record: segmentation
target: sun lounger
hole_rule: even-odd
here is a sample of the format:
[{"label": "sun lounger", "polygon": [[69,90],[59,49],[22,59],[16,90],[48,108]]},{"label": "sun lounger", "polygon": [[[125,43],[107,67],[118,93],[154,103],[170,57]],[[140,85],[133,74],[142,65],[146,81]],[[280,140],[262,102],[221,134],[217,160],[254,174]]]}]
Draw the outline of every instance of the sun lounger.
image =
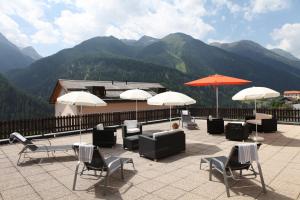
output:
[{"label": "sun lounger", "polygon": [[[50,141],[49,140],[49,144],[35,144],[34,145],[33,140],[30,140],[21,135],[20,133],[15,132],[10,134],[10,138],[9,139],[11,144],[13,141],[17,141],[23,144],[24,145],[23,149],[19,152],[19,157],[17,163],[17,165],[20,165],[21,163],[20,161],[23,154],[24,159],[29,153],[34,153],[43,152],[47,153],[47,157],[49,157],[49,153],[51,152],[53,156],[56,151],[63,151],[74,150],[74,149],[73,145],[51,145]],[[41,158],[40,162],[40,164],[42,160]]]},{"label": "sun lounger", "polygon": [[[201,168],[201,164],[204,163],[209,163],[209,179],[211,182],[212,178],[212,171],[215,170],[223,174],[224,181],[226,189],[227,196],[229,197],[230,195],[229,191],[228,178],[232,178],[235,180],[242,180],[249,176],[255,179],[258,174],[260,176],[263,192],[266,192],[265,184],[264,181],[260,164],[257,156],[257,160],[256,160],[258,172],[254,171],[251,158],[249,162],[241,163],[239,159],[239,154],[240,154],[238,145],[234,145],[236,146],[232,147],[231,151],[228,157],[224,156],[201,158],[200,165],[200,170]],[[243,169],[252,172],[252,173],[243,175],[242,173]],[[238,178],[233,172],[235,171],[239,171],[240,172]],[[257,152],[250,151],[250,155],[255,155],[257,155]],[[257,149],[260,145],[259,143],[258,145],[254,147]],[[246,155],[249,155],[249,154],[246,153]]]},{"label": "sun lounger", "polygon": [[[81,160],[78,161],[75,172],[73,184],[73,190],[75,190],[80,163],[81,163],[85,164],[80,174],[81,176],[85,170],[86,171],[92,170],[94,171],[96,176],[98,176],[95,172],[100,171],[100,175],[99,176],[105,178],[105,187],[107,187],[108,183],[109,176],[115,172],[119,170],[121,171],[121,178],[124,179],[123,172],[123,165],[127,163],[131,163],[134,169],[134,164],[132,158],[127,158],[115,156],[111,156],[106,158],[105,159],[98,147],[95,147],[93,151],[92,160],[89,162],[84,162]],[[79,158],[85,157],[80,155],[82,153],[79,148]],[[105,173],[104,177],[101,173],[105,172]],[[86,148],[84,147],[78,147],[81,148]]]}]

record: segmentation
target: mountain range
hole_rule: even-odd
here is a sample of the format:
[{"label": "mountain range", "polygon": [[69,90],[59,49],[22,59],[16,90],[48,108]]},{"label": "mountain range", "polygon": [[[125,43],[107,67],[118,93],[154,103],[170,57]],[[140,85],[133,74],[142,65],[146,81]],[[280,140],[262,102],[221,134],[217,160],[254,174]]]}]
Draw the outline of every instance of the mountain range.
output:
[{"label": "mountain range", "polygon": [[[6,77],[10,80],[13,85],[25,91],[30,94],[47,101],[58,78],[73,79],[106,80],[158,82],[170,89],[186,93],[192,96],[202,105],[214,105],[214,91],[208,88],[197,88],[184,86],[184,83],[201,77],[216,73],[246,79],[252,81],[252,84],[243,87],[247,87],[252,85],[269,87],[279,91],[298,89],[300,78],[300,68],[299,59],[288,53],[281,50],[269,50],[254,42],[245,40],[232,43],[219,43],[207,44],[188,35],[181,33],[172,33],[161,39],[144,36],[138,40],[121,40],[114,37],[96,37],[85,41],[71,48],[62,50],[50,56],[42,58],[34,62],[25,68],[19,69],[13,69],[5,73]],[[230,97],[242,87],[234,87],[227,86],[220,88],[220,93],[221,105],[227,105],[237,104],[236,102],[232,102]]]},{"label": "mountain range", "polygon": [[28,66],[35,61],[41,58],[41,56],[32,48],[34,47],[28,47],[21,49],[7,39],[4,35],[0,33],[0,72],[5,72],[9,70],[19,68],[23,68]]}]

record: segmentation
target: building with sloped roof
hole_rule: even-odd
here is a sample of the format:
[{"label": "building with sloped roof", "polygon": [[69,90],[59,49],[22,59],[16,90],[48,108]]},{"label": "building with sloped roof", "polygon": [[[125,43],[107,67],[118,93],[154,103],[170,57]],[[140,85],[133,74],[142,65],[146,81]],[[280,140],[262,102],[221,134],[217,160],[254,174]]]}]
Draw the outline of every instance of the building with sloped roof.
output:
[{"label": "building with sloped roof", "polygon": [[[73,80],[59,79],[56,84],[50,97],[49,102],[55,105],[55,116],[62,116],[75,115],[79,114],[80,110],[75,106],[69,105],[65,105],[57,103],[57,98],[71,91],[87,91],[97,96],[106,102],[108,106],[102,107],[82,107],[82,114],[89,114],[103,112],[112,112],[135,111],[135,101],[121,99],[120,94],[125,91],[131,89],[141,89],[146,91],[154,95],[166,91],[165,87],[158,83],[134,82],[106,81],[80,80]],[[160,109],[163,107],[157,106],[148,105],[146,101],[139,101],[138,106],[139,110],[145,110]]]},{"label": "building with sloped roof", "polygon": [[299,100],[300,98],[300,91],[296,90],[292,91],[284,91],[284,95],[282,96],[292,98],[296,100]]}]

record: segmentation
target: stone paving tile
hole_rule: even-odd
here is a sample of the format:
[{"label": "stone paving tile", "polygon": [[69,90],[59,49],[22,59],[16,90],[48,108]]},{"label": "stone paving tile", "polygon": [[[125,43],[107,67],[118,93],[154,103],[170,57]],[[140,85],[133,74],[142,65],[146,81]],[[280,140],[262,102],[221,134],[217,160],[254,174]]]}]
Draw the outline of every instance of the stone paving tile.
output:
[{"label": "stone paving tile", "polygon": [[191,175],[187,177],[171,184],[173,186],[177,188],[179,188],[183,190],[189,192],[187,191],[191,191],[196,188],[207,182],[207,181],[203,179],[197,178],[197,176],[193,176]]},{"label": "stone paving tile", "polygon": [[31,186],[27,185],[23,186],[20,186],[22,187],[8,189],[4,191],[1,192],[3,199],[7,200],[10,199],[22,198],[22,197],[30,195],[35,193]]},{"label": "stone paving tile", "polygon": [[35,193],[27,195],[16,197],[18,198],[14,198],[14,200],[26,200],[24,199],[28,200],[26,199],[31,200],[42,200],[42,198],[37,194],[33,194]]},{"label": "stone paving tile", "polygon": [[52,187],[38,191],[38,193],[42,198],[42,199],[46,200],[59,198],[64,197],[70,195],[71,195],[71,191],[68,189],[60,185],[56,187]]},{"label": "stone paving tile", "polygon": [[143,190],[137,187],[134,187],[134,186],[129,189],[120,193],[121,199],[125,200],[129,199],[127,200],[134,200],[142,197],[143,196],[144,196],[148,193]]},{"label": "stone paving tile", "polygon": [[174,200],[185,194],[186,193],[182,190],[171,186],[166,186],[168,187],[161,188],[161,189],[154,192],[152,193],[157,196],[158,196],[163,199],[170,200]]},{"label": "stone paving tile", "polygon": [[4,191],[10,189],[16,188],[27,185],[28,184],[25,180],[24,178],[16,178],[14,179],[4,181],[6,182],[2,181],[0,183],[0,191]]},{"label": "stone paving tile", "polygon": [[201,196],[191,193],[185,193],[184,195],[179,197],[179,198],[176,199],[180,200],[206,200],[209,198]]},{"label": "stone paving tile", "polygon": [[155,191],[160,189],[161,188],[166,186],[168,184],[163,183],[153,180],[147,180],[149,181],[145,181],[135,186],[149,193],[151,193]]},{"label": "stone paving tile", "polygon": [[[239,142],[227,141],[223,135],[207,135],[206,130],[206,120],[197,120],[201,130],[186,130],[186,151],[176,155],[161,159],[156,162],[139,156],[138,151],[127,151],[122,148],[122,141],[121,130],[118,131],[117,145],[113,148],[102,148],[104,156],[115,155],[133,158],[136,168],[136,172],[130,164],[125,165],[125,180],[121,180],[119,173],[114,173],[109,182],[109,187],[105,188],[103,184],[103,178],[99,179],[86,175],[78,176],[76,191],[72,190],[74,171],[77,161],[72,152],[60,152],[48,159],[45,154],[33,154],[33,158],[44,158],[42,163],[38,163],[39,160],[25,161],[22,166],[16,166],[18,152],[22,149],[22,144],[0,145],[0,199],[27,199],[154,199],[227,199],[222,176],[214,173],[213,181],[208,181],[208,170],[207,165],[203,163],[201,171],[199,167],[201,157],[207,157],[221,155],[228,155],[232,146]],[[300,178],[295,174],[300,174],[300,126],[284,125],[278,125],[278,133],[261,134],[265,139],[259,151],[259,155],[268,192],[263,195],[259,178],[249,181],[230,181],[231,199],[269,199],[273,200],[280,199],[300,199]],[[51,139],[52,144],[71,144],[79,141],[79,136],[68,136]],[[169,126],[168,122],[143,126],[143,130],[167,130]],[[16,190],[21,191],[25,188],[32,188],[25,191],[25,196],[11,195],[11,191]],[[91,142],[91,133],[81,135],[84,142]]]},{"label": "stone paving tile", "polygon": [[32,184],[43,181],[51,180],[52,178],[52,176],[47,173],[43,173],[34,175],[31,176],[27,176],[26,179],[30,184]]},{"label": "stone paving tile", "polygon": [[175,182],[181,180],[181,178],[176,176],[174,176],[169,173],[164,175],[154,178],[156,179],[153,180],[160,182],[168,184],[174,183]]},{"label": "stone paving tile", "polygon": [[43,181],[31,184],[32,187],[38,192],[48,190],[52,188],[59,187],[59,186],[63,187],[63,185],[58,182],[58,181],[54,179],[50,179],[50,180]]},{"label": "stone paving tile", "polygon": [[139,200],[163,200],[163,199],[159,197],[152,194],[147,194],[149,195],[146,195],[138,199]]},{"label": "stone paving tile", "polygon": [[153,178],[160,176],[162,174],[158,171],[154,170],[148,170],[141,173],[138,173],[139,175],[143,177],[152,179]]}]

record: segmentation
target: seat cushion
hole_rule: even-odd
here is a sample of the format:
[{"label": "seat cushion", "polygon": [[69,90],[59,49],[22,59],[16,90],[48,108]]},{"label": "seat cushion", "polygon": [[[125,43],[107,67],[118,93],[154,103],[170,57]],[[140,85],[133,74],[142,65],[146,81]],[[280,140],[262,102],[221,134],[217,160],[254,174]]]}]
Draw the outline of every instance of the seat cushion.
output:
[{"label": "seat cushion", "polygon": [[134,136],[130,136],[126,137],[126,140],[135,141],[133,140],[138,140],[139,138],[139,136],[137,135],[132,135]]},{"label": "seat cushion", "polygon": [[140,132],[140,129],[138,128],[127,128],[127,133],[136,133]]},{"label": "seat cushion", "polygon": [[263,121],[259,120],[252,119],[250,120],[245,121],[250,124],[254,124],[255,126],[255,124],[260,125],[263,123],[261,122]]},{"label": "seat cushion", "polygon": [[256,118],[257,120],[266,119],[272,119],[272,115],[261,113],[256,113]]},{"label": "seat cushion", "polygon": [[182,115],[189,115],[189,114],[188,110],[182,110]]},{"label": "seat cushion", "polygon": [[164,131],[158,132],[153,134],[153,139],[160,137],[160,136],[172,134],[177,131],[180,131],[180,129],[175,129],[173,130]]},{"label": "seat cushion", "polygon": [[125,126],[127,126],[127,128],[137,128],[137,124],[138,124],[137,120],[125,120],[124,123]]},{"label": "seat cushion", "polygon": [[97,130],[104,130],[104,127],[102,123],[100,125],[99,123],[96,127]]}]

